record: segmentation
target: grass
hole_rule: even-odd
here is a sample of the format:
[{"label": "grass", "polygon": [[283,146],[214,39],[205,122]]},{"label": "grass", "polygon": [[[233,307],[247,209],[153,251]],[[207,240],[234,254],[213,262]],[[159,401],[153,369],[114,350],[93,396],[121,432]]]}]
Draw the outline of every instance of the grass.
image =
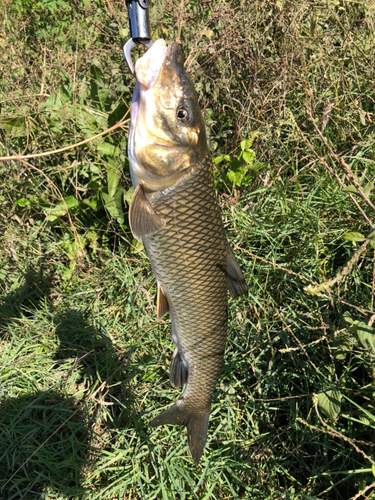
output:
[{"label": "grass", "polygon": [[[204,112],[213,157],[228,156],[215,165],[215,181],[227,234],[249,284],[249,296],[230,301],[228,341],[222,374],[215,393],[207,443],[200,465],[195,467],[189,454],[185,430],[177,427],[150,428],[149,421],[177,399],[179,392],[169,386],[168,371],[173,350],[169,319],[157,324],[154,309],[155,283],[145,251],[131,237],[127,216],[131,191],[126,153],[127,111],[133,86],[120,49],[128,34],[123,2],[74,3],[41,1],[40,5],[33,2],[5,2],[1,8],[0,157],[59,149],[101,134],[98,139],[51,156],[0,162],[0,499],[233,499],[370,499],[374,489],[374,354],[374,305],[375,261],[373,232],[374,127],[373,6],[365,2],[191,2],[154,2],[150,8],[153,37],[180,38]],[[252,137],[247,156],[241,153],[240,140]],[[122,119],[122,126],[108,134],[104,131]]]}]

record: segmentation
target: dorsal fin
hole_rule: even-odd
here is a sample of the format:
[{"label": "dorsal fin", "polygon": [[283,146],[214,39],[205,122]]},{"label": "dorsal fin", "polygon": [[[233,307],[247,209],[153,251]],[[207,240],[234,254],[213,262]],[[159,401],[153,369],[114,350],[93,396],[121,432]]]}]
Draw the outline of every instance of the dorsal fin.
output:
[{"label": "dorsal fin", "polygon": [[156,214],[146,196],[142,185],[140,182],[136,188],[130,203],[129,214],[129,220],[132,233],[136,239],[140,240],[147,236],[154,234],[162,229],[165,225],[164,220]]}]

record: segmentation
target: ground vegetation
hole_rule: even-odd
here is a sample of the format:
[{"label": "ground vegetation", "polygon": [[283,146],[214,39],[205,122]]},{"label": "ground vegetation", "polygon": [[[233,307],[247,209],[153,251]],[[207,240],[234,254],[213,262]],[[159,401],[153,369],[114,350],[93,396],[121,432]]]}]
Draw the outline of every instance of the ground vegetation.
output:
[{"label": "ground vegetation", "polygon": [[150,428],[149,421],[176,400],[177,392],[169,385],[168,372],[173,349],[168,318],[157,324],[154,309],[155,282],[143,247],[130,235],[128,209],[132,193],[126,148],[130,101],[134,84],[121,51],[130,34],[123,0],[3,0],[0,9],[0,497],[6,499],[238,499],[339,500],[371,499],[375,493],[375,364],[375,243],[374,152],[375,130],[375,4],[373,0],[152,0],[150,9],[153,37],[180,41],[204,115],[214,166],[216,188],[228,237],[247,279],[250,295],[230,302],[228,342],[221,379],[215,392],[207,446],[199,466],[194,465],[189,454],[185,430],[177,427]]}]

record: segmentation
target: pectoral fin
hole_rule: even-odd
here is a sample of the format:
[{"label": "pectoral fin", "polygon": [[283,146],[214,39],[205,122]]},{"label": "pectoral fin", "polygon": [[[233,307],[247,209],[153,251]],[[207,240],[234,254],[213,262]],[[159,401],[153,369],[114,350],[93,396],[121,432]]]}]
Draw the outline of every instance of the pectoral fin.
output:
[{"label": "pectoral fin", "polygon": [[227,279],[228,289],[232,298],[235,298],[243,294],[247,295],[248,289],[245,279],[232,251],[228,245],[227,262],[227,270],[226,268],[227,275]]},{"label": "pectoral fin", "polygon": [[166,297],[161,289],[160,285],[158,285],[155,304],[156,305],[157,321],[161,321],[160,320],[163,316],[169,312],[169,305]]},{"label": "pectoral fin", "polygon": [[188,376],[188,371],[187,367],[181,357],[178,347],[176,347],[172,357],[170,372],[170,382],[173,387],[178,388],[182,387],[186,384]]},{"label": "pectoral fin", "polygon": [[129,214],[129,220],[132,233],[136,239],[140,240],[147,236],[154,234],[162,229],[165,225],[164,220],[156,214],[146,196],[143,189],[142,184],[138,184],[133,195],[130,205]]}]

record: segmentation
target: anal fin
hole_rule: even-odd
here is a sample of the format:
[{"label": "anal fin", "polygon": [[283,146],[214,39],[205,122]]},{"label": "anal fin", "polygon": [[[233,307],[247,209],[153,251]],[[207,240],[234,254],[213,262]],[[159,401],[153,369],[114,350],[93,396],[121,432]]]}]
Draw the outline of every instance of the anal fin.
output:
[{"label": "anal fin", "polygon": [[226,271],[227,275],[227,281],[228,289],[232,298],[235,298],[243,294],[247,295],[248,289],[245,279],[232,251],[228,245],[227,262],[227,267]]},{"label": "anal fin", "polygon": [[164,220],[156,214],[146,196],[144,192],[142,184],[138,184],[131,200],[129,211],[129,220],[132,233],[135,238],[139,240],[147,236],[154,234],[162,229],[165,225]]},{"label": "anal fin", "polygon": [[172,357],[170,372],[170,382],[173,388],[179,388],[183,387],[186,383],[188,378],[188,370],[186,365],[182,359],[179,351],[177,346]]},{"label": "anal fin", "polygon": [[160,321],[163,316],[169,312],[169,305],[167,299],[164,294],[159,284],[158,286],[156,296],[156,301],[155,301],[157,317],[157,321]]}]

